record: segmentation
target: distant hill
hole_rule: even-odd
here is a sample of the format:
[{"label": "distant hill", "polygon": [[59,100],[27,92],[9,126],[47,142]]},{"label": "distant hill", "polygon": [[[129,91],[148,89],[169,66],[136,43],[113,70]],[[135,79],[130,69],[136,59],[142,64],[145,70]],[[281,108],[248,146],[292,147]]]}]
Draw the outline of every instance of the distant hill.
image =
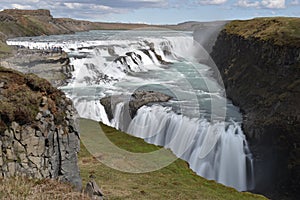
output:
[{"label": "distant hill", "polygon": [[14,37],[25,36],[37,36],[42,35],[61,34],[65,34],[82,31],[95,30],[126,30],[146,27],[150,27],[165,28],[177,30],[195,30],[196,27],[206,27],[213,26],[220,23],[225,23],[223,22],[194,22],[196,21],[186,22],[174,25],[152,25],[136,23],[117,23],[97,22],[93,22],[81,20],[77,20],[69,18],[54,18],[51,14],[49,10],[41,9],[35,10],[6,9],[0,12],[0,40],[4,41],[5,39]]}]

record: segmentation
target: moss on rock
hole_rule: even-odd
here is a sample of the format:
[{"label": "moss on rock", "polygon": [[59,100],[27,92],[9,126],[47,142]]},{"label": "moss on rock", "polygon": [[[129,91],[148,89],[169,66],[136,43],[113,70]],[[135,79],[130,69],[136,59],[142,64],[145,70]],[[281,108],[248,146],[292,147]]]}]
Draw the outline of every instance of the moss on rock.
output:
[{"label": "moss on rock", "polygon": [[47,98],[48,104],[48,108],[55,117],[55,121],[58,126],[61,122],[62,124],[65,115],[64,108],[61,102],[64,96],[64,94],[59,90],[51,86],[49,82],[33,74],[24,75],[16,71],[0,67],[0,111],[0,129],[4,130],[14,121],[22,125],[34,122],[35,117],[39,111],[41,102],[44,97]]},{"label": "moss on rock", "polygon": [[277,45],[286,45],[300,47],[300,18],[274,17],[266,17],[262,18],[257,18],[249,20],[235,20],[229,23],[224,27],[227,33],[241,36],[245,38],[254,37],[262,40],[271,42]]}]

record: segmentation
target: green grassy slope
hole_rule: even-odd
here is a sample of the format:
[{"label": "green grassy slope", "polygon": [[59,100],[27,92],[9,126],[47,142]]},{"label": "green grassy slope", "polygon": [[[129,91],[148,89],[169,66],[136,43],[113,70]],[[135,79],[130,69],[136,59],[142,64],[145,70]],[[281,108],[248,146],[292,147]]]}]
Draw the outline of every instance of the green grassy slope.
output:
[{"label": "green grassy slope", "polygon": [[[265,199],[264,197],[246,192],[239,192],[232,188],[229,188],[217,183],[214,181],[210,181],[198,176],[188,168],[188,165],[185,161],[178,159],[167,167],[153,172],[138,174],[133,174],[117,171],[106,166],[100,162],[87,151],[84,145],[81,145],[81,150],[79,156],[79,163],[84,185],[88,181],[91,174],[95,175],[96,180],[103,192],[108,199],[177,199],[185,199],[189,200],[194,199],[215,200],[232,199]],[[101,124],[101,128],[112,142],[121,148],[133,152],[150,152],[159,149],[159,147],[145,143],[142,139],[136,138],[105,125]]]}]

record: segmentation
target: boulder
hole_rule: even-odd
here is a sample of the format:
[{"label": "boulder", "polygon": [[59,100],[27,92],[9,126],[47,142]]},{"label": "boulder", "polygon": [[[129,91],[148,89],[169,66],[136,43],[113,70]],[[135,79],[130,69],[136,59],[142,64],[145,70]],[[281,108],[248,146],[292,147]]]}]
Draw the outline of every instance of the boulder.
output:
[{"label": "boulder", "polygon": [[94,179],[91,179],[87,184],[84,192],[93,200],[101,200],[105,199],[102,197],[104,197],[102,192]]},{"label": "boulder", "polygon": [[131,118],[134,118],[138,109],[141,107],[150,103],[161,102],[165,102],[169,101],[172,97],[168,95],[164,94],[160,92],[153,91],[137,90],[131,95],[129,97],[125,95],[116,95],[105,97],[100,100],[100,102],[104,107],[109,120],[112,120],[114,117],[114,111],[117,104],[121,102],[126,102],[124,103],[128,104],[129,114]]}]

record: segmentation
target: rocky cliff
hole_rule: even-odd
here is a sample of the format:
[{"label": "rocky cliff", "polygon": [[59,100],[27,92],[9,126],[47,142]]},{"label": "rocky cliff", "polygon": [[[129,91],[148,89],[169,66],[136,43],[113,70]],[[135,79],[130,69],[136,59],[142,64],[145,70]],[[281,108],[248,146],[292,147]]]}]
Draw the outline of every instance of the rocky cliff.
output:
[{"label": "rocky cliff", "polygon": [[300,18],[259,18],[246,21],[234,21],[227,24],[219,35],[211,54],[212,57],[218,67],[226,89],[227,96],[232,100],[235,105],[239,106],[243,114],[243,128],[251,147],[252,152],[254,156],[255,176],[256,184],[254,191],[260,193],[264,194],[275,199],[298,199],[300,190],[299,186],[300,182],[300,111],[299,107],[300,91]]},{"label": "rocky cliff", "polygon": [[92,22],[83,21],[79,20],[67,19],[56,19],[51,15],[49,10],[24,10],[12,9],[8,9],[0,12],[0,30],[1,34],[4,39],[15,37],[24,36],[37,36],[41,35],[62,34],[72,33],[76,31],[84,31],[93,29],[94,26]]},{"label": "rocky cliff", "polygon": [[49,82],[32,74],[24,75],[15,71],[0,67],[0,166],[0,176],[7,177],[20,175],[24,175],[35,178],[54,178],[71,183],[79,189],[81,188],[81,180],[77,163],[77,154],[79,151],[79,134],[76,119],[77,114],[70,100],[66,98],[61,91],[51,86]]}]

